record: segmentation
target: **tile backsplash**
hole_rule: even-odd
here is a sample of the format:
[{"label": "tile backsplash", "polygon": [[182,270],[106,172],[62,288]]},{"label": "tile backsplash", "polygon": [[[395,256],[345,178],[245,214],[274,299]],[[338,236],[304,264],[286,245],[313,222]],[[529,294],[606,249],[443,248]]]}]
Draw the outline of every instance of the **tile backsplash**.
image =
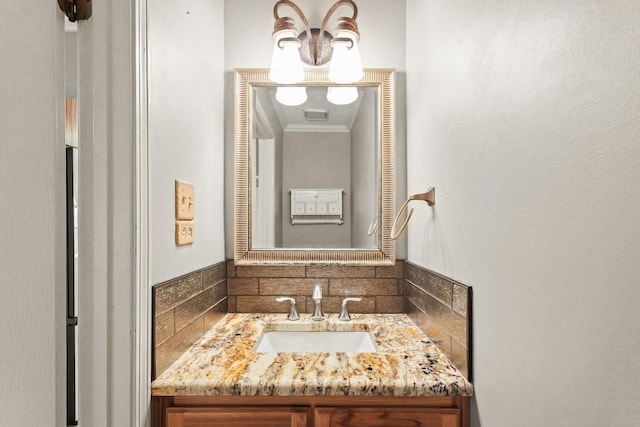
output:
[{"label": "tile backsplash", "polygon": [[362,297],[362,301],[350,303],[349,310],[354,313],[403,313],[405,309],[403,276],[404,272],[404,261],[397,261],[395,266],[334,266],[330,265],[290,266],[237,266],[230,260],[227,265],[229,305],[229,312],[253,312],[286,313],[289,309],[289,302],[278,303],[274,299],[279,296],[287,296],[296,298],[298,310],[303,313],[313,312],[312,290],[316,284],[321,284],[323,289],[323,312],[328,313],[339,313],[343,297],[356,296]]},{"label": "tile backsplash", "polygon": [[153,338],[154,360],[153,377],[158,376],[220,319],[227,311],[227,296],[226,263],[222,262],[212,266],[202,269],[157,285],[153,286]]},{"label": "tile backsplash", "polygon": [[472,288],[468,286],[429,270],[407,262],[405,262],[405,281],[406,311],[409,316],[436,344],[449,358],[456,367],[470,380],[472,376],[471,356],[472,336],[471,332],[472,306]]}]

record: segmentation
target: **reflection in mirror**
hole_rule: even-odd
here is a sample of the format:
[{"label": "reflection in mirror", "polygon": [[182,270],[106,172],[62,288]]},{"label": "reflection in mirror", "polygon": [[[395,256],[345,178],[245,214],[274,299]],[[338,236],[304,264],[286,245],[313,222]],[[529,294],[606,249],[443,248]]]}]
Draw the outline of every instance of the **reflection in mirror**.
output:
[{"label": "reflection in mirror", "polygon": [[279,86],[268,80],[266,69],[237,69],[235,85],[235,262],[239,264],[337,263],[342,264],[388,265],[395,263],[395,245],[389,238],[390,225],[393,218],[395,193],[394,164],[393,69],[368,69],[363,80],[347,87],[328,82],[326,69],[306,69],[306,80],[298,85]]},{"label": "reflection in mirror", "polygon": [[300,106],[287,106],[278,101],[275,87],[255,87],[255,128],[250,150],[250,158],[255,160],[251,171],[252,195],[252,249],[291,248],[355,248],[378,249],[377,235],[368,235],[368,227],[377,213],[376,185],[378,141],[376,109],[377,99],[377,87],[351,87],[355,92],[352,103],[337,106],[328,100],[327,86],[306,87],[306,101]]}]

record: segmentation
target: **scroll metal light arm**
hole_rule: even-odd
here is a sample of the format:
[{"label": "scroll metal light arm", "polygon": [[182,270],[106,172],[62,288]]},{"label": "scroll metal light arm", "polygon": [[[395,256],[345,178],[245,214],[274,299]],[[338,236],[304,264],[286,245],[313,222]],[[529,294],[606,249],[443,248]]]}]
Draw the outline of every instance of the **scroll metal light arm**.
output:
[{"label": "scroll metal light arm", "polygon": [[[350,30],[359,36],[358,28],[356,22],[358,11],[356,4],[351,0],[339,0],[328,11],[323,20],[318,38],[319,42],[319,48],[318,57],[322,59],[322,51],[325,29],[329,19],[338,8],[342,5],[350,5],[353,10],[353,14],[351,18],[346,17],[340,18],[340,26]],[[334,38],[331,42],[332,48],[334,43],[341,42],[346,42],[350,44],[349,48],[353,47],[353,41],[350,39]]]},{"label": "scroll metal light arm", "polygon": [[410,201],[415,200],[421,200],[427,202],[428,206],[433,206],[435,203],[435,187],[429,187],[426,192],[412,195],[404,202],[394,220],[390,235],[391,240],[397,240],[404,232],[413,213],[413,208],[410,209],[404,222],[399,227],[399,221],[402,216],[404,216]]},{"label": "scroll metal light arm", "polygon": [[[280,0],[274,5],[273,12],[276,22],[274,28],[274,33],[284,29],[294,28],[295,26],[292,18],[288,17],[279,17],[278,10],[281,6],[286,5],[293,9],[298,16],[302,21],[305,27],[307,34],[311,35],[310,25],[306,17],[300,8],[294,3],[288,0]],[[281,49],[283,48],[282,44],[285,42],[294,42],[301,43],[300,39],[296,38],[284,38],[279,41],[278,45]],[[315,51],[313,43],[312,37],[309,37],[308,41],[310,53]]]},{"label": "scroll metal light arm", "polygon": [[353,10],[353,14],[351,18],[345,17],[338,18],[337,28],[351,31],[359,37],[358,28],[356,22],[358,11],[357,7],[354,1],[350,0],[339,0],[333,4],[325,16],[320,29],[315,28],[311,28],[308,20],[300,8],[293,2],[289,0],[280,0],[274,4],[273,12],[276,22],[274,26],[274,34],[282,30],[295,28],[293,18],[284,16],[280,17],[278,10],[281,6],[288,6],[294,10],[303,23],[306,31],[306,40],[300,36],[297,38],[284,38],[279,41],[278,46],[282,48],[282,44],[286,42],[297,42],[299,43],[308,42],[309,48],[309,57],[301,56],[301,58],[305,63],[316,66],[326,64],[331,58],[332,49],[324,53],[322,51],[325,42],[329,44],[330,49],[334,43],[348,43],[351,48],[354,42],[348,38],[333,38],[325,28],[330,18],[337,9],[343,5],[349,5]]}]

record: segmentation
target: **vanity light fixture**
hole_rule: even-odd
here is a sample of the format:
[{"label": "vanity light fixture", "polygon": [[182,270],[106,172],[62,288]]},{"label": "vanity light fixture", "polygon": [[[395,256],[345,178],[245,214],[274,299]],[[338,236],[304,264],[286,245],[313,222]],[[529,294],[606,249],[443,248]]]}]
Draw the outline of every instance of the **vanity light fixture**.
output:
[{"label": "vanity light fixture", "polygon": [[[302,86],[279,86],[276,90],[276,100],[280,103],[287,106],[297,106],[306,102],[307,98],[306,88]],[[348,86],[329,86],[327,89],[327,100],[335,105],[347,105],[353,103],[358,97],[358,91],[356,87]]]},{"label": "vanity light fixture", "polygon": [[307,99],[306,87],[294,86],[281,86],[276,89],[276,93],[275,98],[282,104],[288,106],[297,106],[303,104]]},{"label": "vanity light fixture", "polygon": [[358,97],[358,92],[356,87],[348,86],[330,86],[327,90],[327,98],[332,104],[339,105],[345,105],[353,103]]},{"label": "vanity light fixture", "polygon": [[[328,76],[331,81],[341,84],[349,84],[360,80],[364,76],[358,47],[359,35],[356,19],[357,15],[357,7],[353,0],[340,0],[333,4],[325,16],[320,28],[311,28],[306,17],[300,8],[290,0],[280,0],[273,6],[275,21],[273,34],[274,46],[269,77],[272,81],[282,84],[295,84],[304,80],[303,62],[309,65],[316,66],[322,65],[331,61]],[[335,36],[325,30],[330,17],[341,5],[348,5],[352,7],[353,13],[352,17],[341,17],[337,19],[333,32]],[[295,26],[294,18],[288,17],[280,17],[278,11],[280,7],[286,5],[293,9],[304,24],[305,30],[299,34]]]}]

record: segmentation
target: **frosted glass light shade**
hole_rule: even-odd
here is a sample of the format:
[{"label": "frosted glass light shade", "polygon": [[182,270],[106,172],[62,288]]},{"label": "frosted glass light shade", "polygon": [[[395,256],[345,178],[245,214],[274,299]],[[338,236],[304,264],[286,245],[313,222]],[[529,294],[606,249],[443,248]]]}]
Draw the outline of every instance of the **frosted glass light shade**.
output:
[{"label": "frosted glass light shade", "polygon": [[276,98],[281,104],[289,106],[296,106],[301,104],[305,102],[307,98],[306,88],[304,87],[290,86],[292,87],[278,87],[276,91]]},{"label": "frosted glass light shade", "polygon": [[356,87],[343,87],[329,86],[327,92],[327,98],[332,104],[339,105],[346,105],[351,103],[355,101],[358,97],[358,92]]},{"label": "frosted glass light shade", "polygon": [[350,48],[348,42],[340,41],[335,41],[333,48],[333,52],[328,75],[329,79],[334,82],[344,84],[352,83],[361,80],[364,75],[358,46],[356,34],[350,31],[341,31],[336,34],[335,39],[346,38],[352,39],[353,44]]},{"label": "frosted glass light shade", "polygon": [[286,41],[282,42],[282,48],[278,45],[280,40],[284,38],[295,38],[296,34],[292,31],[282,31],[274,35],[274,45],[269,76],[269,80],[282,84],[294,84],[304,80],[304,73],[303,64],[300,58],[299,49],[299,42]]}]

